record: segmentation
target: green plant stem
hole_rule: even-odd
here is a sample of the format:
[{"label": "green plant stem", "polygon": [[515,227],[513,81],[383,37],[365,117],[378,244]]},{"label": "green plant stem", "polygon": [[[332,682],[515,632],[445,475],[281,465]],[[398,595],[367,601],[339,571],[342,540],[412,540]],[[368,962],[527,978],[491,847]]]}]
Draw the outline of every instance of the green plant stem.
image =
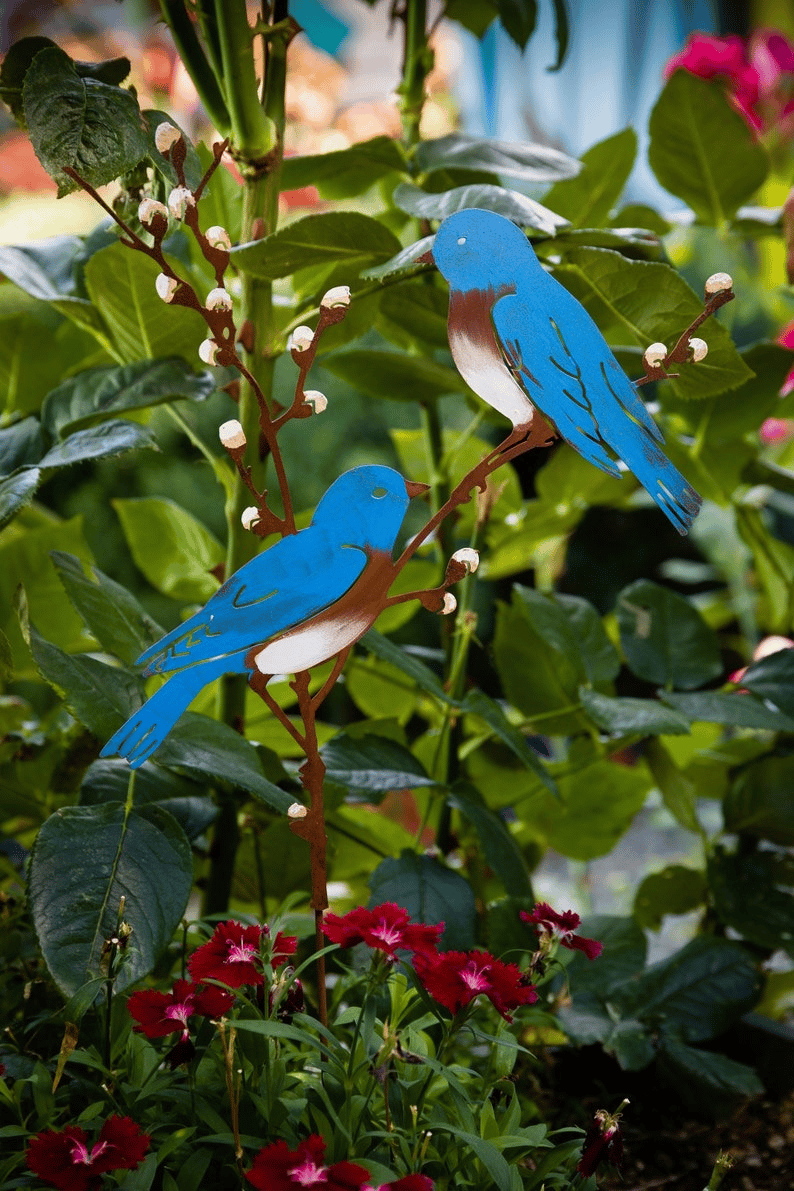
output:
[{"label": "green plant stem", "polygon": [[428,44],[427,17],[427,0],[404,0],[401,16],[404,22],[404,48],[402,78],[398,91],[404,141],[410,149],[417,144],[420,138],[419,130],[425,98],[425,81],[432,66],[433,56]]},{"label": "green plant stem", "polygon": [[215,0],[214,9],[223,71],[226,87],[234,155],[240,161],[243,174],[257,172],[259,160],[274,149],[279,138],[275,125],[260,100],[253,53],[253,33],[248,23],[245,0]]},{"label": "green plant stem", "polygon": [[165,22],[170,30],[181,59],[190,75],[202,103],[216,128],[225,137],[231,130],[230,117],[223,91],[222,75],[215,74],[201,46],[183,0],[160,0],[160,8]]}]

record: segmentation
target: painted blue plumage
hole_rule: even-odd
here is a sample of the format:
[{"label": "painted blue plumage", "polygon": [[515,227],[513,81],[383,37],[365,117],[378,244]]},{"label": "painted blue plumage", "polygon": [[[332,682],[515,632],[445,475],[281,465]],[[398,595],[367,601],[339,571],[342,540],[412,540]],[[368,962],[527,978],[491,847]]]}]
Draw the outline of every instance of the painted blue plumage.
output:
[{"label": "painted blue plumage", "polygon": [[685,535],[700,507],[701,498],[660,450],[662,435],[586,309],[542,267],[523,232],[507,218],[489,211],[468,208],[451,216],[440,225],[432,250],[433,259],[450,286],[449,335],[451,352],[460,372],[477,394],[513,421],[516,442],[530,428],[535,407],[552,422],[561,437],[598,468],[619,477],[620,473],[612,454],[625,462],[679,532]]},{"label": "painted blue plumage", "polygon": [[206,684],[227,673],[252,673],[252,665],[245,662],[250,650],[305,622],[332,606],[364,576],[372,559],[391,555],[410,497],[404,478],[392,469],[378,464],[357,467],[339,477],[324,494],[308,527],[282,539],[243,566],[223,584],[202,609],[141,654],[138,661],[145,675],[172,674],[168,680],[115,734],[102,749],[100,756],[123,755],[133,768],[143,763],[159,746],[184,710]]}]

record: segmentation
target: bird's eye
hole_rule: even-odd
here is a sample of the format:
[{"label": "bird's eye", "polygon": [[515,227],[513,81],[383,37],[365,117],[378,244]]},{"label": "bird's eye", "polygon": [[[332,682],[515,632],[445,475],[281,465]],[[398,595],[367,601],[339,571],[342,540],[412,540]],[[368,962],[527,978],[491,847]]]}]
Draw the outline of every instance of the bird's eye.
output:
[{"label": "bird's eye", "polygon": [[372,490],[372,496],[378,499],[384,498],[387,494],[387,489],[383,487],[377,487]]},{"label": "bird's eye", "polygon": [[457,240],[457,244],[460,245],[464,245],[466,242],[466,237],[461,236]]}]

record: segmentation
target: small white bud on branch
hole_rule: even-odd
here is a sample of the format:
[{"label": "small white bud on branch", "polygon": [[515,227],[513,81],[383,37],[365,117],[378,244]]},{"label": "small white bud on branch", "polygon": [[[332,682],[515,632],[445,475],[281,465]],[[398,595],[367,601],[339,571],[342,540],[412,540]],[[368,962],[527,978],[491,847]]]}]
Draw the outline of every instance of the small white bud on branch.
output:
[{"label": "small white bud on branch", "polygon": [[732,276],[724,272],[719,272],[712,275],[706,280],[705,287],[706,296],[710,297],[725,291],[731,290],[733,286]]},{"label": "small white bud on branch", "polygon": [[180,186],[173,189],[168,196],[168,208],[173,218],[182,220],[188,207],[195,206],[195,199],[192,193],[187,187]]},{"label": "small white bud on branch", "polygon": [[304,392],[304,400],[303,404],[309,406],[314,414],[318,414],[326,410],[328,402],[327,398],[321,391],[310,390]]},{"label": "small white bud on branch", "polygon": [[162,154],[168,152],[175,143],[182,139],[182,134],[179,129],[169,122],[161,122],[155,130],[154,137],[156,149]]},{"label": "small white bud on branch", "polygon": [[456,550],[452,556],[452,560],[463,563],[469,573],[473,573],[477,571],[480,559],[478,551],[470,547],[466,547]]},{"label": "small white bud on branch", "polygon": [[350,288],[347,286],[337,286],[328,290],[323,297],[320,304],[323,308],[344,307],[349,306],[351,299]]},{"label": "small white bud on branch", "polygon": [[157,294],[164,302],[169,303],[172,301],[178,287],[178,283],[177,279],[170,277],[163,273],[159,273],[155,281],[155,286]]},{"label": "small white bud on branch", "polygon": [[205,339],[199,346],[198,353],[200,358],[205,364],[212,365],[216,363],[217,356],[219,349],[218,345],[211,339]]},{"label": "small white bud on branch", "polygon": [[236,449],[246,446],[247,440],[241,424],[238,419],[232,419],[223,423],[219,428],[219,437],[222,444],[225,448]]},{"label": "small white bud on branch", "polygon": [[311,345],[314,339],[314,333],[312,329],[307,326],[299,326],[291,333],[287,346],[289,351],[297,351],[301,352],[307,350]]},{"label": "small white bud on branch", "polygon": [[306,818],[308,814],[308,808],[301,803],[295,802],[288,807],[287,812],[288,818],[296,820]]},{"label": "small white bud on branch", "polygon": [[689,338],[688,345],[692,353],[692,358],[693,362],[698,362],[706,358],[708,351],[708,344],[703,340],[697,337]]},{"label": "small white bud on branch", "polygon": [[218,287],[211,290],[208,294],[205,303],[205,309],[212,311],[218,310],[231,311],[233,303],[231,296],[225,288]]},{"label": "small white bud on branch", "polygon": [[241,522],[245,530],[250,531],[261,520],[259,510],[256,506],[248,506],[243,511],[241,515]]},{"label": "small white bud on branch", "polygon": [[164,204],[150,197],[142,200],[139,205],[138,210],[138,218],[141,224],[148,227],[155,218],[160,217],[168,220],[168,209]]},{"label": "small white bud on branch", "polygon": [[646,365],[652,368],[659,368],[668,353],[667,347],[661,342],[652,343],[645,351],[643,358]]},{"label": "small white bud on branch", "polygon": [[219,225],[214,225],[205,231],[205,236],[211,247],[218,249],[229,249],[231,245],[230,237],[228,231],[223,227]]},{"label": "small white bud on branch", "polygon": [[457,601],[454,595],[450,592],[445,592],[441,612],[442,615],[448,615],[454,613],[457,607]]}]

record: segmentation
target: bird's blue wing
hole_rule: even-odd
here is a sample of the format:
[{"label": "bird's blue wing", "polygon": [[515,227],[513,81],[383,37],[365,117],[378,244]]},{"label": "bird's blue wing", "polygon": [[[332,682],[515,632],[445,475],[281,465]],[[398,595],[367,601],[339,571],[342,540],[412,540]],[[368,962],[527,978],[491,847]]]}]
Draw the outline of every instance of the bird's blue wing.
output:
[{"label": "bird's blue wing", "polygon": [[317,613],[340,598],[363,572],[368,558],[362,549],[341,544],[333,528],[312,525],[294,535],[285,538],[247,563],[225,582],[202,609],[144,652],[138,660],[148,674],[168,672],[249,648]]}]

